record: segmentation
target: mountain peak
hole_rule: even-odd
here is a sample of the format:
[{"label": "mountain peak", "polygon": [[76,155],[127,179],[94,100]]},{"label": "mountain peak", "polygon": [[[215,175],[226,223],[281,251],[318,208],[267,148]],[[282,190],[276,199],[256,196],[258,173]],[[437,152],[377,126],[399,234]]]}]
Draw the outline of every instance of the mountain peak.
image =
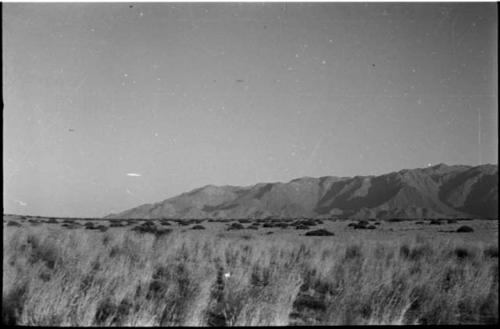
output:
[{"label": "mountain peak", "polygon": [[439,163],[439,164],[432,166],[432,168],[437,169],[444,169],[450,167],[447,164],[443,163]]}]

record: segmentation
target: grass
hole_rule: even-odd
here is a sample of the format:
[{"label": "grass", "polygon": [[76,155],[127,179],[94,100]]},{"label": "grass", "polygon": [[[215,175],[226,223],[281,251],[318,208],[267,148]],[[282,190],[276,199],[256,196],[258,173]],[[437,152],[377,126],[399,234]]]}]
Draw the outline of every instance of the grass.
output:
[{"label": "grass", "polygon": [[184,233],[166,230],[157,235],[157,230],[145,224],[137,231],[122,229],[97,230],[75,229],[71,230],[51,225],[17,227],[4,225],[4,237],[2,323],[35,326],[188,326],[225,325],[229,326],[294,325],[409,324],[441,324],[498,323],[498,245],[479,242],[463,242],[419,236],[390,241],[374,241],[360,239],[349,242],[337,240],[337,236],[313,237],[298,236],[278,239],[272,235],[230,232],[215,234],[202,230],[189,230]]}]

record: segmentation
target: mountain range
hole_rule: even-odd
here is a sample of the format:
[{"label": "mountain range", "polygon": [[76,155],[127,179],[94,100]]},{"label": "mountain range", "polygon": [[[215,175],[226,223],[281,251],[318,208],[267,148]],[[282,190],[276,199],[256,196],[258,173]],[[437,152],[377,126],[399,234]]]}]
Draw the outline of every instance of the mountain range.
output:
[{"label": "mountain range", "polygon": [[431,167],[415,169],[407,169],[378,176],[366,176],[344,177],[327,176],[316,178],[306,177],[294,179],[286,183],[262,183],[245,187],[208,185],[154,204],[145,204],[119,213],[106,216],[106,218],[141,218],[145,219],[168,218],[297,218],[305,217],[312,218],[401,218],[458,218],[462,217],[483,218],[498,218],[498,165],[489,164],[477,166],[439,164]]}]

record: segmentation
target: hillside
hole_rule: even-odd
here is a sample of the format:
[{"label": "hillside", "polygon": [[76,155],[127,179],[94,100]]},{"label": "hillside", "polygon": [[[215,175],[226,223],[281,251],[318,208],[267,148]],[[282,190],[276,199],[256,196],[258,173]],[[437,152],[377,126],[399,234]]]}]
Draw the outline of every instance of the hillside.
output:
[{"label": "hillside", "polygon": [[285,217],[289,218],[308,217],[393,218],[420,218],[457,217],[498,218],[498,165],[469,166],[461,165],[450,166],[441,164],[432,167],[398,171],[378,176],[337,177],[329,176],[314,178],[307,177],[295,179],[287,183],[261,183],[247,187],[209,185],[153,204],[147,204],[116,214],[111,214],[105,218],[248,218]]}]

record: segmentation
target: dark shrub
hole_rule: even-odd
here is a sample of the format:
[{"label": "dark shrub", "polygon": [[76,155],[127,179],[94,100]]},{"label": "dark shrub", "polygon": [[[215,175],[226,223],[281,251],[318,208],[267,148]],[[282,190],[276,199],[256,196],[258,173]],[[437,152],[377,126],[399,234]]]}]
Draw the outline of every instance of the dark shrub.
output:
[{"label": "dark shrub", "polygon": [[348,227],[352,227],[355,228],[357,224],[355,223],[350,223],[346,226]]},{"label": "dark shrub", "polygon": [[141,226],[148,227],[154,227],[156,226],[154,222],[152,221],[145,221],[147,222],[143,222],[141,225]]},{"label": "dark shrub", "polygon": [[49,281],[51,277],[51,275],[50,271],[49,271],[45,269],[46,270],[41,270],[41,271],[38,276],[39,276],[40,279],[45,282]]},{"label": "dark shrub", "polygon": [[448,267],[444,268],[443,274],[441,278],[441,286],[442,290],[447,291],[451,290],[452,288],[458,284],[463,280],[464,272],[462,266],[446,266]]},{"label": "dark shrub", "polygon": [[360,258],[362,257],[362,253],[361,248],[359,245],[353,245],[351,246],[350,246],[346,249],[344,259],[348,260],[351,259]]},{"label": "dark shrub", "polygon": [[97,307],[96,313],[95,314],[94,323],[97,325],[104,325],[107,320],[116,313],[117,309],[116,305],[112,302],[110,298],[105,298],[105,299],[101,301]]},{"label": "dark shrub", "polygon": [[448,218],[447,223],[450,224],[458,223],[458,220],[454,219],[449,219]]},{"label": "dark shrub", "polygon": [[288,227],[288,224],[286,223],[278,223],[277,222],[276,227],[278,227],[282,229],[284,229]]},{"label": "dark shrub", "polygon": [[405,244],[401,246],[400,249],[399,253],[402,258],[408,258],[410,253],[410,249],[408,245]]},{"label": "dark shrub", "polygon": [[263,227],[267,228],[271,228],[275,226],[274,224],[270,223],[265,223],[264,222]]},{"label": "dark shrub", "polygon": [[244,229],[244,226],[242,224],[236,223],[232,223],[228,228],[227,230],[237,230]]},{"label": "dark shrub", "polygon": [[190,229],[197,230],[204,230],[205,228],[204,226],[200,225],[195,225]]},{"label": "dark shrub", "polygon": [[320,229],[318,230],[310,231],[305,234],[307,236],[332,236],[335,234],[324,229]]},{"label": "dark shrub", "polygon": [[302,225],[299,225],[295,226],[295,229],[298,230],[305,230],[309,229],[309,226]]},{"label": "dark shrub", "polygon": [[400,247],[400,257],[411,260],[412,261],[417,261],[424,257],[432,255],[433,251],[433,250],[430,245],[424,244],[417,245],[411,248],[406,244],[405,244]]},{"label": "dark shrub", "polygon": [[412,248],[410,253],[409,255],[409,259],[413,261],[417,261],[426,256],[428,256],[432,255],[433,251],[432,247],[426,244],[421,244],[423,245],[418,245]]},{"label": "dark shrub", "polygon": [[466,258],[471,258],[475,255],[471,251],[465,248],[461,247],[457,247],[453,252],[456,257],[461,260],[468,259]]},{"label": "dark shrub", "polygon": [[417,225],[422,225],[426,223],[423,221],[418,221],[414,223]]},{"label": "dark shrub", "polygon": [[405,220],[401,218],[390,218],[385,221],[392,222],[401,222]]},{"label": "dark shrub", "polygon": [[356,229],[367,229],[368,225],[367,227],[367,224],[362,223],[358,223],[353,226],[355,230]]},{"label": "dark shrub", "polygon": [[372,225],[370,225],[365,228],[367,229],[376,229],[376,226]]},{"label": "dark shrub", "polygon": [[252,268],[251,279],[250,281],[252,285],[257,286],[266,286],[269,284],[271,275],[270,268],[263,268],[255,264]]},{"label": "dark shrub", "polygon": [[158,237],[164,235],[168,234],[173,230],[167,229],[158,229],[154,226],[146,225],[140,225],[135,227],[131,230],[142,234],[146,233],[153,234]]},{"label": "dark shrub", "polygon": [[23,226],[19,223],[14,221],[8,221],[7,226],[13,226],[18,227]]},{"label": "dark shrub", "polygon": [[488,258],[498,258],[498,246],[490,246],[483,250],[483,255]]},{"label": "dark shrub", "polygon": [[302,221],[298,223],[301,225],[311,226],[315,226],[318,224],[313,220],[305,220],[307,221]]},{"label": "dark shrub", "polygon": [[382,224],[380,222],[376,222],[375,221],[374,225],[378,226]]},{"label": "dark shrub", "polygon": [[132,302],[126,299],[123,299],[118,306],[116,310],[116,313],[111,322],[112,327],[113,326],[122,326],[127,317],[130,315],[132,307],[133,307]]},{"label": "dark shrub", "polygon": [[68,224],[70,223],[64,223],[63,225],[62,223],[62,227],[64,227],[68,229],[75,229],[81,227],[81,225],[76,223]]},{"label": "dark shrub", "polygon": [[93,228],[102,232],[104,232],[108,230],[108,227],[104,225],[99,225]]},{"label": "dark shrub", "polygon": [[320,299],[309,295],[303,294],[299,294],[293,305],[294,309],[301,313],[306,310],[312,310],[318,312],[325,311],[326,309],[326,304]]},{"label": "dark shrub", "polygon": [[243,224],[244,223],[251,223],[251,220],[247,219],[239,219],[238,222]]},{"label": "dark shrub", "polygon": [[19,325],[19,318],[22,312],[25,299],[26,299],[27,285],[25,284],[23,285],[14,287],[7,295],[2,297],[2,324],[5,325],[12,326]]},{"label": "dark shrub", "polygon": [[32,264],[39,262],[44,262],[46,266],[50,269],[54,269],[56,262],[60,259],[57,247],[55,245],[44,242],[40,242],[37,236],[29,235],[27,241],[31,246],[31,253],[29,257],[29,262]]},{"label": "dark shrub", "polygon": [[432,225],[441,225],[442,223],[440,220],[436,219],[432,219],[429,224]]},{"label": "dark shrub", "polygon": [[162,221],[160,224],[164,226],[169,226],[172,224],[168,223],[170,222]]},{"label": "dark shrub", "polygon": [[467,226],[463,225],[465,226],[460,226],[457,230],[456,232],[463,233],[474,232],[474,229],[472,227],[468,226]]}]

